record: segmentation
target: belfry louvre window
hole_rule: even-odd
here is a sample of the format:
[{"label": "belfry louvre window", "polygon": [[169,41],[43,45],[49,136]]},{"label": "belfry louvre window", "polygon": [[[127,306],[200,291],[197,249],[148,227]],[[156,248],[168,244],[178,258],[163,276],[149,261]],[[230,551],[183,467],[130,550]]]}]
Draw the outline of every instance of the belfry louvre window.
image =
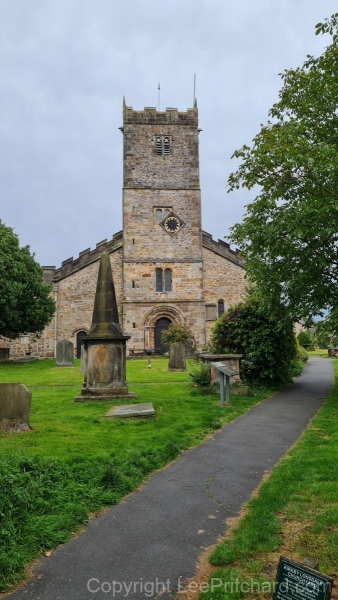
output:
[{"label": "belfry louvre window", "polygon": [[168,268],[164,270],[160,268],[156,268],[155,272],[156,276],[156,292],[164,292],[162,291],[168,292],[172,291],[172,273],[171,269],[168,269]]},{"label": "belfry louvre window", "polygon": [[155,150],[156,156],[166,156],[170,155],[170,137],[168,136],[157,136],[155,139]]}]

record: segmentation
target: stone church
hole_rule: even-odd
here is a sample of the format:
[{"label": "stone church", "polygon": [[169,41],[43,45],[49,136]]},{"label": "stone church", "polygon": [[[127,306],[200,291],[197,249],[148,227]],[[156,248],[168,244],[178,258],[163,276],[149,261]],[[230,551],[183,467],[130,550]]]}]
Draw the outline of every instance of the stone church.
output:
[{"label": "stone church", "polygon": [[61,267],[43,267],[45,280],[52,283],[54,297],[57,306],[55,316],[40,338],[27,335],[11,343],[11,357],[34,356],[42,358],[54,357],[56,342],[63,339],[73,341],[75,356],[80,356],[82,338],[87,335],[91,322],[100,255],[104,250],[110,254],[111,263],[120,317],[125,333],[131,336],[128,345],[129,354],[137,354],[146,349],[164,350],[161,341],[161,333],[169,324],[186,325],[192,330],[197,347],[202,348],[207,341],[213,321],[229,307],[242,299],[244,290],[244,266],[240,255],[222,240],[214,241],[211,235],[202,230],[201,217],[201,196],[199,174],[199,133],[197,104],[185,113],[171,107],[160,113],[154,107],[135,112],[123,102],[123,125],[120,129],[123,135],[123,230],[114,234],[111,240],[100,241],[94,250],[84,249],[77,258],[63,261]]}]

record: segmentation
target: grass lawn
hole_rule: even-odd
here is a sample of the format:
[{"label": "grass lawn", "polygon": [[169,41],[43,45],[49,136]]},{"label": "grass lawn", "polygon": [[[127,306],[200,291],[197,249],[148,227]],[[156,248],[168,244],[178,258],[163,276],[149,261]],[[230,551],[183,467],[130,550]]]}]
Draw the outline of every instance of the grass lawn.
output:
[{"label": "grass lawn", "polygon": [[[316,558],[319,562],[319,569],[324,573],[333,577],[338,586],[338,362],[334,361],[336,383],[330,396],[310,424],[298,443],[280,462],[273,470],[269,479],[261,485],[258,495],[248,503],[246,513],[232,533],[230,537],[219,544],[211,555],[210,562],[215,568],[210,576],[208,590],[200,595],[200,600],[238,600],[244,597],[248,600],[272,598],[272,583],[275,579],[279,557],[283,555],[300,562],[307,557]],[[224,586],[232,587],[232,592],[224,593]],[[333,590],[332,598],[337,598],[337,586]],[[241,583],[245,583],[242,589],[250,589],[245,593],[241,592]],[[211,591],[212,577],[215,583]]]},{"label": "grass lawn", "polygon": [[310,356],[319,356],[325,358],[329,358],[327,349],[323,349],[317,348],[314,350],[307,351],[309,355]]},{"label": "grass lawn", "polygon": [[[24,568],[34,557],[64,541],[86,521],[90,513],[117,502],[126,494],[134,489],[152,472],[177,457],[181,451],[199,443],[214,430],[242,414],[250,407],[268,396],[268,392],[257,392],[247,397],[233,397],[229,407],[219,407],[219,396],[202,394],[190,387],[188,373],[171,373],[167,371],[168,359],[154,358],[150,370],[147,359],[127,360],[127,378],[130,391],[136,392],[135,402],[152,402],[157,415],[152,419],[106,419],[105,415],[112,403],[74,403],[74,398],[81,389],[83,377],[79,372],[79,361],[75,361],[75,368],[56,368],[54,361],[38,361],[21,365],[0,365],[0,381],[20,381],[32,391],[31,432],[0,432],[0,532],[0,590],[4,591],[24,576]],[[118,403],[130,403],[129,399]]]}]

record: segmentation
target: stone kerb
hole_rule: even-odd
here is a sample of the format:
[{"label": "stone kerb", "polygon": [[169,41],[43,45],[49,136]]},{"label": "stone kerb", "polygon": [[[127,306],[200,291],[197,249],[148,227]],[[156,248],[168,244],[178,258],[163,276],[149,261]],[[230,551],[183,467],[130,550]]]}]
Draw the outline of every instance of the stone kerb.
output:
[{"label": "stone kerb", "polygon": [[73,367],[74,347],[72,342],[67,340],[62,340],[57,343],[56,350],[56,367]]},{"label": "stone kerb", "polygon": [[180,342],[175,342],[170,345],[169,350],[169,371],[186,371],[186,347],[184,343]]},{"label": "stone kerb", "polygon": [[0,383],[0,426],[7,423],[20,424],[28,424],[30,417],[31,400],[32,394],[25,386],[19,383]]}]

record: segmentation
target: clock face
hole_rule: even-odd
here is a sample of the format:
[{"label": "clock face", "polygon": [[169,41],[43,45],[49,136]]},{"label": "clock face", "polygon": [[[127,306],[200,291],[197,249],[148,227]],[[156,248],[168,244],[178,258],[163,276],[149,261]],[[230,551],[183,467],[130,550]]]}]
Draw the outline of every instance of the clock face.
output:
[{"label": "clock face", "polygon": [[159,223],[162,228],[171,236],[174,236],[177,232],[181,230],[185,224],[179,216],[172,212],[171,212],[163,219],[161,223]]},{"label": "clock face", "polygon": [[164,224],[165,229],[171,234],[177,232],[180,227],[180,224],[179,219],[173,216],[170,216],[165,219]]}]

